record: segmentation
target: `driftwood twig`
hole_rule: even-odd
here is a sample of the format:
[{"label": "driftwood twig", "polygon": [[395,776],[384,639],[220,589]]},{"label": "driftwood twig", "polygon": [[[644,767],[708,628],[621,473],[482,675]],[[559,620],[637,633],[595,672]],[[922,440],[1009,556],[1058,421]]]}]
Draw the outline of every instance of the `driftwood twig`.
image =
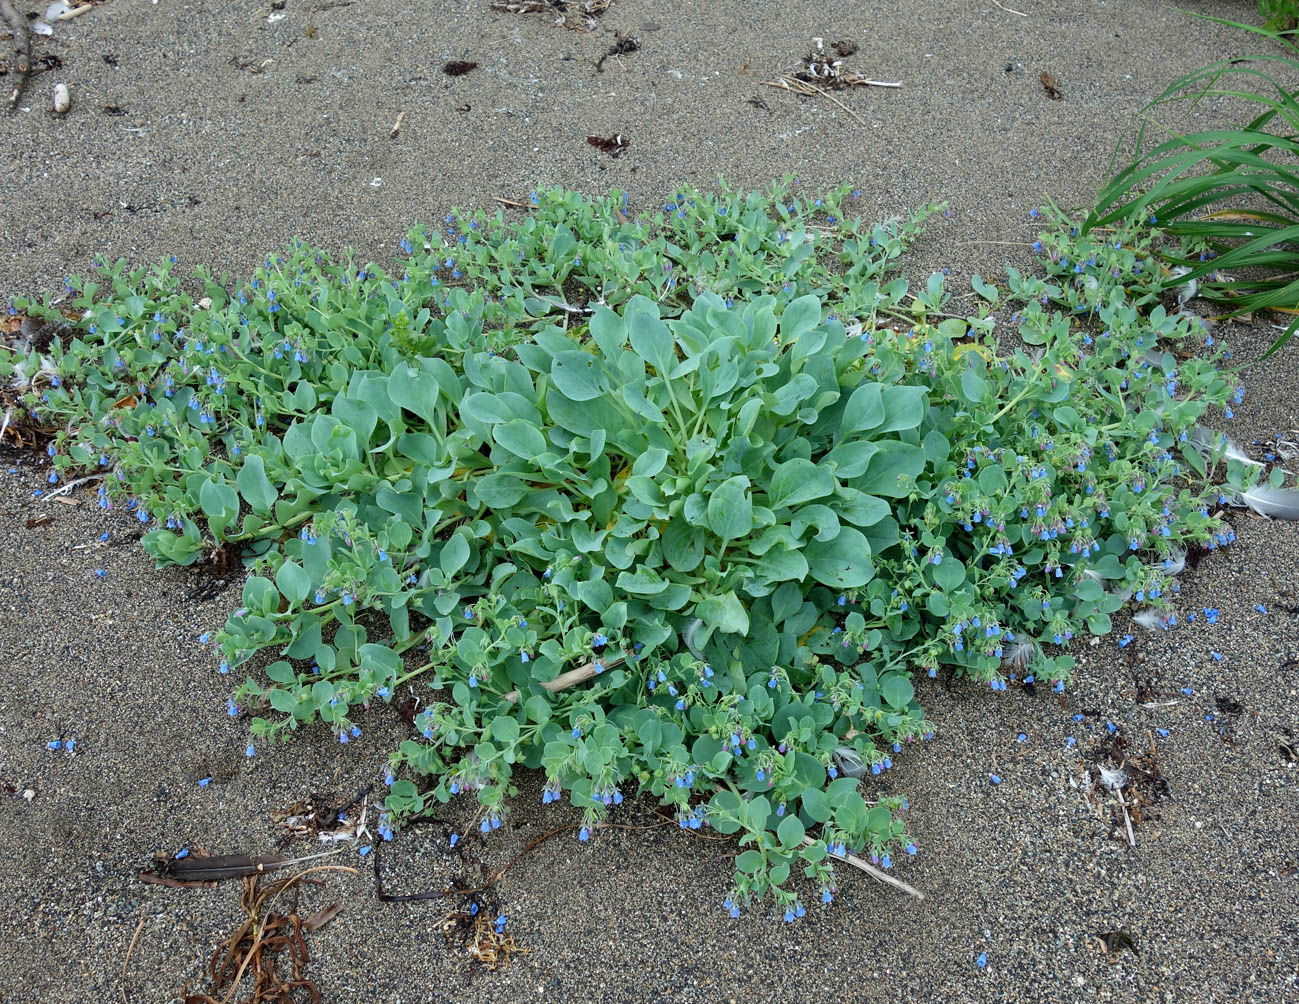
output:
[{"label": "driftwood twig", "polygon": [[[855,855],[849,854],[840,855],[831,851],[829,855],[865,872],[875,878],[921,900],[925,898],[924,894],[910,885],[879,869]],[[813,839],[805,836],[803,842],[806,846],[815,843]]]},{"label": "driftwood twig", "polygon": [[[548,691],[554,693],[587,681],[598,674],[625,662],[628,656],[624,654],[607,662],[597,660],[564,673],[552,680],[540,683],[542,687]],[[518,689],[504,695],[503,700],[517,704],[522,694]],[[601,666],[598,671],[596,665]]]}]

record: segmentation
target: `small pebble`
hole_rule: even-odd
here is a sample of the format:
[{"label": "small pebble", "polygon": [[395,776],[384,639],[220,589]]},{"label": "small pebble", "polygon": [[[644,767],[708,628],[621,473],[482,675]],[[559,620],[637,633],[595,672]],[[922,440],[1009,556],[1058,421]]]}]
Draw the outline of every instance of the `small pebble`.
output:
[{"label": "small pebble", "polygon": [[53,108],[56,114],[65,114],[70,108],[71,102],[69,88],[65,83],[60,83],[55,85],[53,96]]}]

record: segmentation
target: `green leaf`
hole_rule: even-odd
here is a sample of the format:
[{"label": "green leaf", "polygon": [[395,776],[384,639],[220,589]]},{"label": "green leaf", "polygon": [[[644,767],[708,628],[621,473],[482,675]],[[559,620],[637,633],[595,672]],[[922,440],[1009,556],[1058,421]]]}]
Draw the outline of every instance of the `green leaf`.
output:
[{"label": "green leaf", "polygon": [[758,851],[750,849],[739,854],[736,859],[735,864],[737,870],[749,874],[756,873],[763,865],[765,860],[762,854]]},{"label": "green leaf", "polygon": [[856,433],[873,429],[880,425],[885,419],[886,413],[882,395],[882,386],[877,383],[868,383],[860,386],[853,392],[846,405],[841,420],[839,432],[840,439],[846,439]]},{"label": "green leaf", "polygon": [[897,673],[889,673],[881,684],[880,693],[886,703],[895,709],[902,710],[906,708],[914,698],[914,690],[909,678]]},{"label": "green leaf", "polygon": [[749,493],[750,480],[742,474],[728,479],[714,491],[707,504],[707,520],[710,529],[725,542],[745,537],[752,529],[752,499]]},{"label": "green leaf", "polygon": [[199,501],[205,515],[211,518],[223,519],[227,522],[237,516],[239,511],[239,499],[234,489],[226,481],[215,479],[204,481],[199,492]]},{"label": "green leaf", "polygon": [[894,440],[885,440],[877,444],[880,449],[872,459],[866,473],[863,489],[877,495],[900,497],[909,494],[911,490],[910,483],[925,470],[926,460],[923,448]]},{"label": "green leaf", "polygon": [[1112,628],[1112,624],[1111,619],[1108,614],[1098,612],[1087,615],[1087,621],[1088,627],[1092,634],[1102,636],[1109,634]]},{"label": "green leaf", "polygon": [[501,446],[516,456],[526,460],[532,460],[547,450],[547,442],[540,430],[530,422],[522,419],[515,419],[506,423],[493,427],[492,432],[493,439]]},{"label": "green leaf", "polygon": [[357,441],[363,451],[367,451],[378,419],[378,412],[368,403],[363,400],[340,395],[334,399],[331,409],[332,414],[351,429],[356,436]]},{"label": "green leaf", "polygon": [[627,334],[625,321],[606,306],[602,304],[596,306],[591,316],[589,329],[592,337],[600,348],[606,359],[615,360],[626,344]]},{"label": "green leaf", "polygon": [[668,455],[668,451],[660,447],[651,447],[634,460],[632,471],[633,475],[653,478],[662,471],[666,463]]},{"label": "green leaf", "polygon": [[818,297],[811,293],[793,300],[787,304],[779,320],[781,342],[787,345],[805,335],[816,327],[821,322],[821,303]]},{"label": "green leaf", "polygon": [[786,582],[772,594],[772,621],[779,626],[802,608],[804,601],[801,589],[792,582]]},{"label": "green leaf", "polygon": [[769,410],[782,417],[790,415],[804,401],[817,391],[819,385],[813,377],[806,373],[799,373],[775,392],[771,397]]},{"label": "green leaf", "polygon": [[677,518],[663,530],[661,539],[663,556],[675,571],[685,573],[693,571],[699,564],[703,557],[703,535],[683,520]]},{"label": "green leaf", "polygon": [[292,560],[285,560],[276,573],[276,585],[282,595],[291,603],[298,603],[304,601],[310,591],[311,583],[311,578],[303,568]]},{"label": "green leaf", "polygon": [[[800,540],[808,527],[816,527],[815,540],[823,542],[832,540],[840,534],[841,524],[833,510],[826,506],[818,503],[813,503],[797,510],[790,516],[789,531]],[[783,527],[772,527],[772,532],[784,529]]]},{"label": "green leaf", "polygon": [[858,477],[866,472],[871,460],[881,448],[876,444],[866,440],[841,444],[830,451],[823,461],[833,465],[836,476],[842,479],[850,479]]},{"label": "green leaf", "polygon": [[946,593],[951,593],[955,590],[965,581],[966,573],[965,566],[958,560],[948,556],[938,565],[931,566],[935,583]]},{"label": "green leaf", "polygon": [[720,595],[709,595],[702,598],[696,606],[695,613],[706,625],[726,634],[747,634],[749,629],[749,615],[733,590]]},{"label": "green leaf", "polygon": [[788,849],[800,847],[806,831],[803,824],[796,815],[787,814],[776,829],[782,848]]},{"label": "green leaf", "polygon": [[580,402],[592,400],[602,396],[606,390],[604,367],[599,357],[581,350],[570,350],[557,353],[553,359],[550,375],[559,391],[571,401]]},{"label": "green leaf", "polygon": [[824,542],[813,540],[804,545],[804,554],[807,559],[811,576],[821,583],[839,589],[856,588],[867,584],[874,576],[870,545],[866,537],[859,531],[851,527],[843,527],[835,538]]},{"label": "green leaf", "polygon": [[972,366],[965,369],[961,377],[961,392],[963,397],[972,404],[981,404],[988,393],[988,383]]},{"label": "green leaf", "polygon": [[438,427],[436,408],[440,384],[428,374],[407,364],[398,363],[389,375],[387,388],[389,396],[393,403],[420,417],[431,427]]},{"label": "green leaf", "polygon": [[999,301],[1000,295],[997,289],[984,281],[980,275],[974,274],[971,278],[971,284],[973,289],[982,297],[995,306]]},{"label": "green leaf", "polygon": [[868,808],[862,796],[856,791],[852,791],[845,794],[835,807],[834,818],[837,825],[848,833],[859,833],[865,830],[868,812]]},{"label": "green leaf", "polygon": [[884,500],[852,488],[841,487],[835,499],[829,505],[841,519],[860,527],[868,527],[876,525],[891,513],[891,505]]},{"label": "green leaf", "polygon": [[504,473],[497,473],[478,478],[472,482],[475,493],[482,504],[494,509],[504,509],[519,503],[529,492],[529,487],[524,481],[512,475]]},{"label": "green leaf", "polygon": [[493,739],[497,742],[504,744],[511,744],[518,740],[520,732],[519,724],[514,718],[506,715],[501,715],[492,720],[490,731]]},{"label": "green leaf", "polygon": [[298,678],[291,664],[286,661],[280,660],[268,666],[266,672],[269,679],[274,682],[284,685],[294,685]]},{"label": "green leaf", "polygon": [[815,788],[806,788],[803,792],[801,798],[802,808],[814,822],[824,822],[829,818],[830,812],[829,800],[822,790]]},{"label": "green leaf", "polygon": [[806,459],[795,458],[777,466],[772,476],[768,493],[770,507],[775,508],[796,505],[831,494],[836,486],[833,475]]},{"label": "green leaf", "polygon": [[501,424],[511,421],[516,417],[499,397],[494,394],[483,392],[475,392],[465,396],[460,405],[460,413],[463,421],[474,421],[487,425]]},{"label": "green leaf", "polygon": [[1090,578],[1084,578],[1074,587],[1074,594],[1081,602],[1095,602],[1103,596],[1105,591],[1101,584]]},{"label": "green leaf", "polygon": [[675,367],[677,360],[675,342],[666,324],[659,318],[657,305],[641,296],[637,296],[629,305],[627,312],[627,321],[630,344],[639,357],[654,368],[665,380]]},{"label": "green leaf", "polygon": [[542,695],[533,695],[524,702],[524,710],[530,720],[538,724],[543,725],[551,719],[551,709],[550,702]]},{"label": "green leaf", "polygon": [[242,605],[255,613],[268,614],[278,609],[280,595],[278,590],[270,580],[261,576],[252,576],[245,583],[242,595]]},{"label": "green leaf", "polygon": [[645,719],[636,729],[637,736],[645,747],[647,754],[653,755],[662,741],[662,728],[657,718],[652,716]]},{"label": "green leaf", "polygon": [[873,431],[876,436],[891,432],[920,428],[927,408],[927,388],[918,386],[903,385],[886,387],[882,393],[886,417],[884,423]]},{"label": "green leaf", "polygon": [[449,578],[461,569],[467,561],[470,555],[470,546],[463,532],[458,532],[449,538],[443,547],[439,557],[439,564],[444,574]]},{"label": "green leaf", "polygon": [[802,581],[809,572],[808,562],[800,551],[779,547],[773,547],[754,561],[751,567],[760,580],[766,583],[784,582],[789,580]]}]

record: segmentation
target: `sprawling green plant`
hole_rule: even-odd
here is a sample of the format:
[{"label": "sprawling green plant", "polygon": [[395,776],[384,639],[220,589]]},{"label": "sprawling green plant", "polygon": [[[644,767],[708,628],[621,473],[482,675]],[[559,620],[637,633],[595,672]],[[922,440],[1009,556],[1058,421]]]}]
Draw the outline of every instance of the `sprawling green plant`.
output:
[{"label": "sprawling green plant", "polygon": [[[1142,110],[1133,160],[1099,191],[1096,205],[1081,224],[1084,235],[1127,221],[1149,219],[1168,239],[1156,246],[1158,267],[1147,275],[1142,285],[1153,294],[1175,289],[1184,299],[1192,294],[1225,308],[1220,316],[1231,317],[1264,309],[1299,315],[1299,255],[1294,248],[1299,237],[1299,172],[1294,161],[1299,151],[1299,92],[1293,85],[1299,47],[1270,27],[1260,28],[1214,18],[1208,18],[1274,39],[1284,50],[1219,60],[1176,80]],[[1241,128],[1205,130],[1183,135],[1163,126],[1155,117],[1161,107],[1222,97],[1242,100],[1265,109]],[[1268,25],[1294,14],[1294,3],[1270,4]],[[1170,138],[1146,150],[1146,132],[1153,126],[1169,134]],[[1268,351],[1269,356],[1289,340],[1299,322],[1298,316]]]},{"label": "sprawling green plant", "polygon": [[[143,543],[160,564],[194,562],[215,545],[240,545],[251,570],[239,607],[216,635],[223,670],[246,669],[229,708],[254,710],[253,736],[272,740],[319,720],[344,743],[357,734],[356,711],[423,679],[417,733],[392,755],[384,830],[464,791],[476,795],[483,832],[501,825],[517,764],[545,770],[544,801],[567,797],[583,813],[583,841],[632,788],[676,807],[680,825],[741,834],[731,909],[771,893],[791,920],[804,911],[789,876],[797,866],[831,898],[831,855],[857,851],[888,867],[899,848],[914,853],[897,796],[868,798],[859,787],[927,728],[910,678],[945,667],[1005,690],[1007,673],[1065,685],[1077,632],[1105,633],[1127,594],[1171,620],[1172,566],[1186,548],[1224,543],[1231,535],[1209,511],[1211,470],[1186,435],[1208,407],[1231,399],[1224,352],[1190,318],[1140,309],[1127,292],[1154,263],[1148,227],[1095,246],[1068,225],[1043,237],[1048,279],[1009,274],[1003,287],[974,278],[978,316],[951,318],[941,274],[916,293],[885,274],[918,221],[869,227],[843,219],[846,189],[806,204],[779,185],[767,193],[679,191],[656,215],[627,219],[624,201],[541,191],[523,222],[451,215],[445,233],[410,232],[402,278],[297,244],[238,289],[200,269],[204,298],[193,303],[165,263],[150,271],[103,265],[101,284],[68,279],[77,328],[41,353],[0,355],[0,375],[20,381],[30,421],[52,431],[55,478],[100,471],[102,505],[126,504],[149,529]],[[1018,348],[1002,348],[994,312],[1013,302]],[[12,309],[63,320],[53,304],[18,299]]]}]

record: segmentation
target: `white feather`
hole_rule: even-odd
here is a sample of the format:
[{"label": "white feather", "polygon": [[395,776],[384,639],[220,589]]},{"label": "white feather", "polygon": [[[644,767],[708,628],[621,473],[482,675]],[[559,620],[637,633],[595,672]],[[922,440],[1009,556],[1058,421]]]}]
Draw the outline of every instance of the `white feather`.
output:
[{"label": "white feather", "polygon": [[1263,516],[1290,521],[1299,521],[1299,490],[1276,488],[1266,485],[1258,485],[1237,494],[1234,503],[1247,507]]},{"label": "white feather", "polygon": [[1168,621],[1159,611],[1148,608],[1135,613],[1133,617],[1133,622],[1148,630],[1166,630],[1168,626]]},{"label": "white feather", "polygon": [[1182,572],[1186,565],[1186,551],[1176,551],[1171,553],[1167,556],[1163,565],[1162,569],[1167,575],[1176,576]]},{"label": "white feather", "polygon": [[1002,664],[1007,668],[1019,671],[1027,670],[1033,662],[1036,655],[1036,645],[1031,641],[1020,641],[1011,644],[1008,648],[1003,650]]},{"label": "white feather", "polygon": [[1220,449],[1224,458],[1231,459],[1256,466],[1263,466],[1262,462],[1255,460],[1244,453],[1240,446],[1224,434],[1219,434],[1197,424],[1191,432],[1190,440],[1192,445],[1203,454],[1216,455]]},{"label": "white feather", "polygon": [[1128,776],[1124,770],[1120,769],[1114,770],[1110,770],[1104,767],[1099,767],[1101,785],[1110,790],[1116,790],[1120,789],[1126,785],[1128,781]]},{"label": "white feather", "polygon": [[[1198,289],[1198,279],[1192,279],[1177,286],[1178,292],[1177,306],[1179,311],[1185,307],[1186,303],[1197,295]],[[1180,277],[1189,273],[1191,269],[1184,266],[1173,268],[1172,273],[1174,277]]]},{"label": "white feather", "polygon": [[841,746],[834,750],[833,757],[840,772],[849,778],[862,778],[869,770],[856,752],[851,747]]},{"label": "white feather", "polygon": [[1276,448],[1278,453],[1284,460],[1288,461],[1296,458],[1299,454],[1299,445],[1293,441],[1281,439],[1277,441]]}]

